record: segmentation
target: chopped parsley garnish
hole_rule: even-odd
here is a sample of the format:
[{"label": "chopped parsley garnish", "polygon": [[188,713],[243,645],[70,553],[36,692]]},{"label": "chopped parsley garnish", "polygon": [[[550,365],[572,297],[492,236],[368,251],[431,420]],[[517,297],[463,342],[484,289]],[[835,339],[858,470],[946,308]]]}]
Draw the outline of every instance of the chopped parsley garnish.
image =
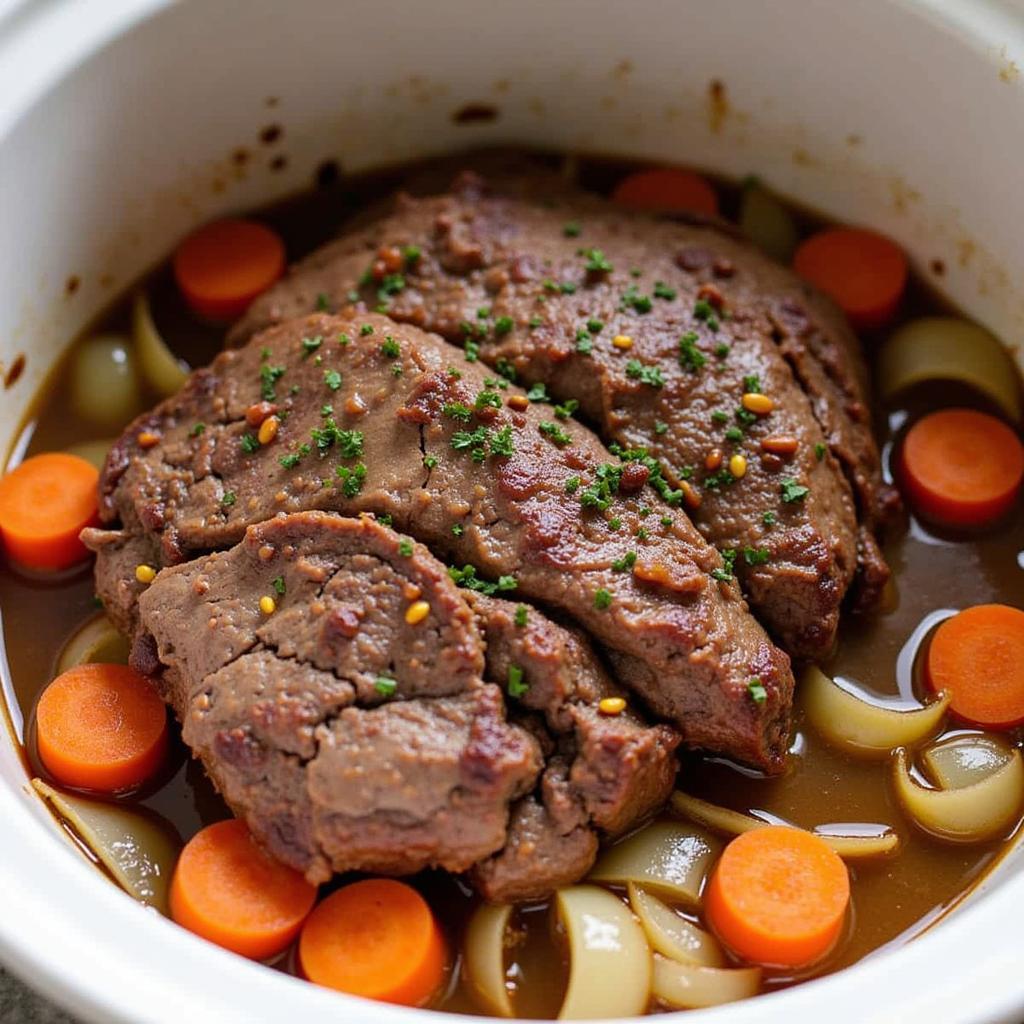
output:
[{"label": "chopped parsley garnish", "polygon": [[475,409],[479,411],[487,407],[492,407],[498,409],[502,408],[502,400],[500,395],[495,391],[484,389],[477,394],[474,404]]},{"label": "chopped parsley garnish", "polygon": [[480,307],[477,311],[477,315],[478,319],[486,320],[490,317],[491,313],[490,307]]},{"label": "chopped parsley garnish", "polygon": [[763,513],[762,517],[762,521],[765,526],[770,528],[776,524],[776,516],[774,512],[770,510]]},{"label": "chopped parsley garnish", "polygon": [[761,381],[757,374],[743,376],[743,387],[744,393],[761,393]]},{"label": "chopped parsley garnish", "polygon": [[[517,376],[517,372],[515,366],[508,360],[504,358],[499,358],[496,362],[494,367],[498,374],[507,381],[515,382]],[[505,385],[499,385],[504,387]]]},{"label": "chopped parsley garnish", "polygon": [[272,582],[273,589],[279,596],[283,596],[286,591],[286,584],[283,576],[277,576]]},{"label": "chopped parsley garnish", "polygon": [[645,527],[638,527],[634,534],[638,540],[645,540],[649,538],[649,530]]},{"label": "chopped parsley garnish", "polygon": [[727,423],[729,418],[727,413],[722,410],[714,410],[711,415],[712,421],[717,424]]},{"label": "chopped parsley garnish", "polygon": [[650,366],[642,364],[637,360],[633,359],[628,361],[626,365],[626,374],[629,378],[639,380],[643,383],[658,388],[664,387],[665,382],[661,370],[656,366]]},{"label": "chopped parsley garnish", "polygon": [[656,298],[660,298],[666,300],[674,300],[677,296],[677,290],[660,281],[655,281],[653,288],[653,294]]},{"label": "chopped parsley garnish", "polygon": [[383,525],[388,526],[392,525],[393,518],[391,514],[386,513],[382,514],[375,514],[376,520]]},{"label": "chopped parsley garnish", "polygon": [[496,457],[500,456],[505,457],[511,456],[514,452],[514,441],[512,435],[511,427],[507,425],[496,432],[492,432],[489,437],[489,445],[491,455]]},{"label": "chopped parsley garnish", "polygon": [[338,334],[337,341],[340,347],[345,347],[351,343],[351,339],[347,333],[342,332]]},{"label": "chopped parsley garnish", "polygon": [[323,339],[320,335],[313,337],[303,338],[301,343],[303,350],[303,358],[307,358],[318,350],[323,345]]},{"label": "chopped parsley garnish", "polygon": [[401,292],[405,288],[406,284],[404,276],[399,273],[392,273],[384,277],[379,286],[377,292],[377,296],[380,301],[386,303],[390,297]]},{"label": "chopped parsley garnish", "polygon": [[681,336],[679,342],[679,362],[682,367],[696,373],[706,365],[706,358],[695,343],[700,339],[696,332],[688,331]]},{"label": "chopped parsley garnish", "polygon": [[496,319],[494,326],[494,331],[497,336],[502,336],[511,332],[515,326],[514,321],[510,316],[503,316]]},{"label": "chopped parsley garnish", "polygon": [[242,451],[246,454],[253,454],[259,450],[260,444],[257,436],[251,433],[247,433],[242,436],[240,444]]},{"label": "chopped parsley garnish", "polygon": [[572,440],[571,436],[564,431],[558,424],[550,421],[543,421],[538,426],[539,431],[556,445],[560,447],[570,444]]},{"label": "chopped parsley garnish", "polygon": [[514,616],[514,622],[517,627],[524,627],[527,625],[528,617],[528,610],[527,606],[523,604],[516,605]]},{"label": "chopped parsley garnish", "polygon": [[283,468],[290,469],[294,468],[299,464],[301,456],[297,453],[293,452],[280,457],[278,461]]},{"label": "chopped parsley garnish", "polygon": [[367,336],[373,334],[374,330],[373,326],[370,324],[363,324],[360,329],[360,336]]},{"label": "chopped parsley garnish", "polygon": [[527,397],[530,402],[546,402],[548,399],[544,382],[539,382],[532,385],[527,392]]},{"label": "chopped parsley garnish", "polygon": [[723,582],[730,582],[733,578],[733,570],[736,558],[736,551],[733,549],[725,549],[721,551],[723,563],[723,567],[712,570],[711,575],[714,579]]},{"label": "chopped parsley garnish", "polygon": [[809,488],[800,484],[793,478],[785,478],[781,481],[780,490],[782,501],[789,504],[803,501],[809,492]]},{"label": "chopped parsley garnish", "polygon": [[468,564],[461,569],[453,566],[448,569],[449,577],[459,586],[491,596],[498,592],[511,591],[517,589],[517,581],[514,576],[506,575],[500,576],[497,581],[488,581],[477,578],[475,566]]},{"label": "chopped parsley garnish", "polygon": [[474,362],[478,361],[479,355],[479,343],[466,338],[464,345],[464,357],[467,362]]},{"label": "chopped parsley garnish", "polygon": [[407,267],[412,267],[419,261],[422,255],[422,251],[420,247],[416,245],[406,245],[402,251],[403,259]]},{"label": "chopped parsley garnish", "polygon": [[655,434],[660,436],[665,434],[668,430],[668,425],[664,422],[656,419],[654,426]]},{"label": "chopped parsley garnish", "polygon": [[315,306],[316,311],[325,312],[330,310],[330,301],[328,295],[322,292],[317,294]]},{"label": "chopped parsley garnish", "polygon": [[586,257],[585,269],[591,273],[610,273],[614,268],[601,249],[592,248],[583,251],[582,255]]},{"label": "chopped parsley garnish", "polygon": [[589,337],[584,339],[579,340],[576,345],[576,351],[584,355],[590,355],[593,350],[593,342]]},{"label": "chopped parsley garnish", "polygon": [[265,364],[260,367],[261,395],[265,401],[274,401],[276,398],[276,390],[275,386],[278,380],[284,375],[286,368],[282,366],[273,366]]},{"label": "chopped parsley garnish", "polygon": [[760,678],[755,676],[750,678],[747,684],[747,690],[750,697],[756,704],[761,705],[767,701],[767,692]]},{"label": "chopped parsley garnish", "polygon": [[396,339],[391,335],[387,335],[380,347],[380,351],[386,358],[393,359],[397,358],[400,354],[400,346]]},{"label": "chopped parsley garnish", "polygon": [[406,539],[402,539],[398,545],[398,553],[404,557],[410,557],[413,553],[413,543]]},{"label": "chopped parsley garnish", "polygon": [[206,431],[206,425],[201,422],[197,422],[191,429],[189,432],[189,436],[196,437],[200,436]]},{"label": "chopped parsley garnish", "polygon": [[391,678],[384,676],[378,676],[374,683],[375,690],[382,696],[387,698],[393,696],[397,688],[397,681]]},{"label": "chopped parsley garnish", "polygon": [[666,515],[666,516],[661,517],[660,521],[661,525],[667,528],[672,526],[675,523],[671,516]]},{"label": "chopped parsley garnish", "polygon": [[770,558],[770,553],[768,549],[764,548],[756,549],[746,546],[743,550],[744,561],[750,566],[758,566],[767,564]]},{"label": "chopped parsley garnish", "polygon": [[463,536],[465,529],[463,525],[458,523],[452,525],[451,530],[452,536],[459,537]]},{"label": "chopped parsley garnish", "polygon": [[325,456],[330,448],[337,443],[339,455],[345,459],[360,457],[363,453],[364,435],[362,431],[339,429],[333,419],[328,418],[322,428],[313,428],[311,432],[312,439],[316,446],[321,458]]},{"label": "chopped parsley garnish", "polygon": [[577,237],[581,234],[582,228],[580,222],[575,220],[567,222],[563,225],[563,233],[565,237]]},{"label": "chopped parsley garnish", "polygon": [[565,420],[569,420],[579,407],[579,401],[570,397],[564,403],[555,405],[553,410],[555,415],[558,419]]},{"label": "chopped parsley garnish", "polygon": [[826,445],[820,442],[815,444],[814,450],[817,461],[823,461],[826,451]]},{"label": "chopped parsley garnish", "polygon": [[723,487],[728,487],[735,483],[738,478],[734,476],[727,467],[723,467],[714,473],[708,475],[704,478],[703,483],[706,488],[710,490],[718,490]]},{"label": "chopped parsley garnish", "polygon": [[532,315],[528,321],[528,325],[531,330],[543,325],[544,319],[538,315]]},{"label": "chopped parsley garnish", "polygon": [[237,497],[234,491],[226,491],[221,498],[221,505],[224,507],[230,507],[236,504]]},{"label": "chopped parsley garnish", "polygon": [[738,406],[734,413],[736,421],[745,427],[752,425],[757,419],[757,415],[742,406]]},{"label": "chopped parsley garnish", "polygon": [[337,371],[332,369],[324,370],[324,383],[331,391],[336,391],[341,387],[342,381],[342,375]]},{"label": "chopped parsley garnish", "polygon": [[592,318],[587,321],[586,328],[592,334],[598,334],[603,330],[604,326],[603,321]]},{"label": "chopped parsley garnish", "polygon": [[705,323],[711,331],[718,331],[720,324],[715,309],[706,299],[697,299],[694,305],[693,314],[695,318]]},{"label": "chopped parsley garnish", "polygon": [[524,671],[519,665],[510,664],[508,670],[507,692],[509,696],[517,699],[521,698],[528,692],[529,688],[528,684],[524,682]]},{"label": "chopped parsley garnish", "polygon": [[636,312],[642,314],[650,312],[653,306],[652,301],[650,297],[639,292],[636,285],[631,285],[622,296],[621,300],[623,307],[627,307],[631,308]]},{"label": "chopped parsley garnish", "polygon": [[571,476],[565,481],[564,488],[566,493],[574,493],[579,489],[581,482],[580,476]]},{"label": "chopped parsley garnish", "polygon": [[638,556],[635,551],[630,551],[618,559],[612,562],[612,566],[613,570],[621,572],[631,570],[635,564]]},{"label": "chopped parsley garnish", "polygon": [[612,595],[606,588],[600,588],[595,592],[594,599],[594,608],[598,610],[606,610],[612,605]]},{"label": "chopped parsley garnish", "polygon": [[727,358],[731,350],[729,345],[720,342],[715,348],[714,352],[719,359],[723,359]]},{"label": "chopped parsley garnish", "polygon": [[334,410],[333,405],[329,403],[325,403],[325,404],[321,406],[320,415],[325,418],[333,416]]},{"label": "chopped parsley garnish", "polygon": [[472,410],[463,403],[456,402],[444,404],[442,411],[446,415],[462,422],[469,422],[472,416]]},{"label": "chopped parsley garnish", "polygon": [[608,521],[608,528],[612,531],[616,531],[621,528],[621,518],[615,517]]},{"label": "chopped parsley garnish", "polygon": [[514,452],[514,442],[510,425],[506,426],[497,431],[489,430],[482,425],[471,431],[456,431],[451,437],[451,447],[457,451],[469,451],[473,461],[484,462],[489,450],[490,456],[511,456]]},{"label": "chopped parsley garnish", "polygon": [[341,485],[343,495],[350,498],[355,497],[361,490],[367,473],[366,466],[362,463],[358,463],[354,467],[340,466],[336,467],[336,476]]},{"label": "chopped parsley garnish", "polygon": [[437,466],[438,460],[436,456],[430,455],[424,456],[422,461],[425,468],[432,469]]},{"label": "chopped parsley garnish", "polygon": [[261,348],[260,354],[261,362],[264,362],[271,357],[272,351],[269,347],[265,346]]},{"label": "chopped parsley garnish", "polygon": [[743,440],[744,435],[742,430],[738,427],[732,425],[725,433],[725,438],[731,442],[739,442]]}]

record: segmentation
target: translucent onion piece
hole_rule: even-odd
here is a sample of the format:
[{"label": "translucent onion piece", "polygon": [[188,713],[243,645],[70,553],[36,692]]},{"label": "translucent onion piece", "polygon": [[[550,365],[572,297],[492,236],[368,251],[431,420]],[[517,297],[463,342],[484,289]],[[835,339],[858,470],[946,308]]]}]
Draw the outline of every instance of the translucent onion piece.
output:
[{"label": "translucent onion piece", "polygon": [[129,652],[128,641],[113,626],[103,613],[86,622],[65,644],[57,664],[58,675],[78,665],[97,662],[127,664]]},{"label": "translucent onion piece", "polygon": [[48,801],[126,892],[140,902],[168,915],[168,892],[172,873],[181,848],[181,843],[171,827],[154,819],[118,805],[66,794],[56,790],[36,777],[31,783],[41,797]]},{"label": "translucent onion piece", "polygon": [[685,1009],[709,1007],[748,998],[758,994],[761,982],[761,970],[757,968],[720,968],[682,964],[655,955],[652,978],[652,993],[656,998],[674,1008]]},{"label": "translucent onion piece", "polygon": [[[748,814],[724,808],[677,790],[672,794],[671,805],[675,811],[695,822],[718,832],[733,836],[772,824]],[[816,828],[813,832],[824,840],[843,859],[855,859],[881,857],[893,854],[898,850],[900,842],[898,835],[887,827],[873,834],[865,834],[831,832]],[[841,829],[843,825],[833,825],[832,829]]]},{"label": "translucent onion piece", "polygon": [[653,949],[671,959],[684,963],[714,967],[724,966],[725,958],[715,937],[678,915],[672,908],[630,881],[627,886],[631,906],[639,920]]},{"label": "translucent onion piece", "polygon": [[1012,357],[994,336],[977,324],[954,317],[926,317],[909,322],[894,332],[881,350],[877,378],[883,398],[887,399],[915,384],[938,380],[957,381],[971,386],[991,399],[1014,422],[1020,422],[1022,411],[1019,376]]},{"label": "translucent onion piece", "polygon": [[188,365],[174,356],[165,344],[154,323],[146,293],[141,290],[136,293],[133,304],[132,324],[134,341],[140,367],[145,380],[161,397],[168,397],[180,390],[189,372]]},{"label": "translucent onion piece", "polygon": [[75,350],[70,369],[70,397],[73,408],[81,417],[103,428],[120,429],[141,410],[142,400],[136,371],[135,356],[127,339],[117,335],[100,335],[84,342]]},{"label": "translucent onion piece", "polygon": [[465,974],[475,996],[487,1012],[495,1016],[510,1018],[515,1015],[506,982],[505,955],[505,936],[512,909],[509,905],[496,906],[484,904],[475,911],[468,924],[463,945]]},{"label": "translucent onion piece", "polygon": [[928,789],[915,782],[909,774],[906,751],[900,749],[895,760],[894,780],[897,795],[906,813],[925,831],[940,838],[956,842],[977,842],[1002,835],[1018,818],[1024,798],[1024,763],[1018,750],[1013,750],[1009,759],[999,768],[980,782],[958,789]]},{"label": "translucent onion piece", "polygon": [[752,184],[744,188],[740,203],[739,226],[748,239],[768,255],[781,262],[788,264],[799,241],[798,231],[792,216],[784,204],[759,184]]},{"label": "translucent onion piece", "polygon": [[593,881],[622,884],[633,882],[673,900],[695,908],[699,903],[704,879],[721,850],[721,841],[700,828],[671,822],[656,822],[607,850],[598,860],[589,877]]},{"label": "translucent onion piece", "polygon": [[926,748],[922,756],[927,773],[941,789],[957,789],[976,784],[991,775],[1005,764],[1012,757],[1012,749],[1008,743],[993,736],[978,734],[968,734],[945,739]]},{"label": "translucent onion piece", "polygon": [[558,913],[567,935],[570,955],[570,971],[568,984],[559,1020],[636,1016],[644,1012],[649,999],[651,972],[651,953],[643,931],[626,905],[613,894],[595,886],[579,885],[559,890],[555,897]]},{"label": "translucent onion piece", "polygon": [[915,745],[934,733],[940,726],[946,714],[950,699],[948,694],[943,694],[940,699],[918,710],[904,711],[874,705],[845,691],[815,666],[809,666],[802,676],[801,687],[804,708],[811,723],[828,741],[850,752],[867,757],[885,757],[898,747]]},{"label": "translucent onion piece", "polygon": [[109,451],[114,442],[112,439],[101,439],[72,445],[66,449],[67,453],[80,457],[94,465],[98,470],[102,471]]}]

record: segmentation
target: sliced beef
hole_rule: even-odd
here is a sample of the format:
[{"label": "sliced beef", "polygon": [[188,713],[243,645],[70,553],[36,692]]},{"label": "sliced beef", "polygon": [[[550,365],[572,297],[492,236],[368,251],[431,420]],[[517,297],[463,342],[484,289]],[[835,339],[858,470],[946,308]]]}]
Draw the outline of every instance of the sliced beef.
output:
[{"label": "sliced beef", "polygon": [[[86,534],[96,552],[98,588],[118,624],[131,629],[139,591],[131,560],[145,535],[145,548],[166,565],[239,542],[246,528],[281,513],[317,509],[382,515],[447,559],[469,567],[461,578],[472,587],[509,588],[567,616],[601,642],[618,678],[679,729],[687,743],[740,759],[770,771],[781,768],[789,729],[792,683],[789,661],[756,623],[717,553],[669,501],[677,501],[652,459],[613,458],[587,430],[489,376],[489,371],[436,337],[376,315],[352,319],[315,315],[268,330],[243,349],[224,352],[179,393],[133,424],[112,449],[102,479],[101,516],[117,531]],[[273,408],[279,425],[273,440],[260,444],[256,422]]]},{"label": "sliced beef", "polygon": [[[228,802],[273,854],[317,882],[349,869],[408,874],[434,864],[459,872],[504,845],[510,803],[533,788],[540,764],[538,747],[527,732],[506,722],[501,690],[482,681],[483,646],[474,617],[440,563],[425,550],[371,520],[310,513],[273,519],[250,528],[238,546],[163,571],[138,600],[140,631],[135,651],[150,649],[161,668],[164,691],[182,724],[182,734]],[[415,600],[430,606],[425,618],[411,625],[405,614]],[[277,609],[260,608],[262,597],[272,597]]]},{"label": "sliced beef", "polygon": [[556,625],[532,608],[476,594],[470,599],[486,639],[486,676],[497,683],[513,681],[517,707],[530,715],[523,721],[537,736],[546,753],[546,766],[536,791],[513,807],[508,840],[501,851],[480,864],[473,872],[473,881],[488,900],[502,902],[535,898],[585,875],[596,855],[599,837],[613,836],[636,826],[666,801],[675,781],[677,733],[663,725],[650,726],[629,705],[620,713],[601,712],[600,701],[609,698],[627,699],[628,695],[613,683],[585,637],[575,629]]},{"label": "sliced beef", "polygon": [[[792,654],[817,658],[832,648],[842,603],[860,565],[859,602],[870,607],[889,575],[873,534],[894,508],[895,494],[881,483],[878,452],[870,431],[866,375],[856,341],[837,308],[717,223],[680,224],[623,212],[600,200],[567,190],[543,176],[505,183],[497,195],[475,175],[464,175],[449,195],[415,199],[399,195],[392,213],[311,255],[257,302],[231,334],[238,341],[274,322],[307,312],[325,297],[339,307],[362,309],[385,303],[392,318],[424,326],[473,349],[489,364],[528,383],[542,382],[555,400],[574,401],[607,441],[645,449],[662,462],[668,482],[685,490],[688,512],[711,543],[735,556],[735,570],[755,611]],[[762,417],[742,408],[743,393],[757,391],[771,399],[773,410]],[[746,459],[741,479],[729,470],[733,454]]]}]

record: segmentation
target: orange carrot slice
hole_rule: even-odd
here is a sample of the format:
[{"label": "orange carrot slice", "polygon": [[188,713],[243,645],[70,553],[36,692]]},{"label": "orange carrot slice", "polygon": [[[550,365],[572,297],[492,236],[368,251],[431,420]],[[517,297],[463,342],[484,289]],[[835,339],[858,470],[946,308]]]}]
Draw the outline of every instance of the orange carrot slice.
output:
[{"label": "orange carrot slice", "polygon": [[47,453],[30,457],[0,479],[0,537],[9,557],[14,561],[33,569],[48,570],[64,569],[86,558],[89,554],[79,539],[81,529],[97,523],[98,470],[84,459],[64,453]]},{"label": "orange carrot slice", "polygon": [[886,237],[868,230],[853,228],[835,228],[817,233],[801,244],[794,255],[794,267],[797,273],[826,293],[839,305],[855,328],[867,330],[884,326],[894,315],[906,286],[908,271],[907,260],[902,250]]},{"label": "orange carrot slice", "polygon": [[822,959],[834,946],[841,932],[850,897],[849,872],[839,857],[818,835],[788,826],[770,826],[742,834],[730,842],[717,864],[705,895],[705,912],[712,929],[739,957],[754,963],[789,968],[801,968]]},{"label": "orange carrot slice", "polygon": [[899,471],[905,493],[917,511],[927,518],[947,526],[982,527],[996,522],[1012,509],[1024,477],[1024,447],[1012,429],[993,416],[967,409],[948,409],[927,415],[913,425],[906,435],[900,454]]},{"label": "orange carrot slice", "polygon": [[333,989],[385,1002],[416,1006],[426,1003],[442,984],[445,962],[445,945],[435,918],[422,896],[409,885],[390,879],[367,879],[342,888],[323,901],[308,918],[299,940],[299,957],[302,970],[309,980]]},{"label": "orange carrot slice", "polygon": [[167,750],[167,717],[164,703],[148,680],[130,668],[121,664],[87,663],[72,668],[51,682],[39,699],[36,710],[36,733],[39,756],[47,770],[60,782],[70,786],[104,792],[114,792],[138,786],[157,771]]},{"label": "orange carrot slice", "polygon": [[175,252],[173,263],[176,280],[187,302],[200,316],[216,321],[227,321],[239,316],[256,297],[272,285],[282,275],[285,264],[285,248],[282,240],[273,230],[253,221],[230,219],[210,223],[186,238]]},{"label": "orange carrot slice", "polygon": [[658,212],[695,212],[711,216],[718,214],[718,201],[716,192],[704,178],[694,172],[677,168],[656,168],[630,174],[617,185],[612,197],[615,202],[630,209]]},{"label": "orange carrot slice", "polygon": [[171,884],[170,905],[172,918],[179,924],[211,942],[249,958],[262,960],[279,954],[293,942],[315,902],[317,890],[299,872],[273,859],[256,843],[244,821],[232,819],[205,827],[187,843],[178,861]]},{"label": "orange carrot slice", "polygon": [[991,604],[971,607],[943,622],[935,632],[928,649],[925,674],[929,686],[937,692],[946,691],[951,695],[950,712],[963,722],[993,729],[1005,729],[1024,724],[1024,611],[1006,605]]}]

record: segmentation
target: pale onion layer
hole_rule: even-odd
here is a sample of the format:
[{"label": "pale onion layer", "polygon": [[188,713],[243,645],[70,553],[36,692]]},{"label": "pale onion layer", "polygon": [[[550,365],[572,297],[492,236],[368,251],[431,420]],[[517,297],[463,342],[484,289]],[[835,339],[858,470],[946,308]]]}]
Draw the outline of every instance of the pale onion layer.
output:
[{"label": "pale onion layer", "polygon": [[57,673],[61,674],[79,665],[91,663],[105,663],[128,664],[129,647],[127,639],[116,630],[104,614],[99,614],[88,621],[75,632],[62,649],[57,666]]},{"label": "pale onion layer", "polygon": [[761,972],[759,968],[720,968],[683,964],[655,955],[652,979],[652,993],[657,999],[673,1008],[684,1009],[694,1009],[713,1006],[748,998],[758,994],[761,982]]},{"label": "pale onion layer", "polygon": [[981,781],[1003,766],[1012,756],[1013,748],[1007,741],[991,735],[974,733],[956,736],[938,741],[925,749],[921,755],[927,774],[940,789],[960,789]]},{"label": "pale onion layer", "polygon": [[786,206],[756,182],[744,188],[740,203],[739,226],[748,239],[768,255],[782,263],[789,263],[799,241],[799,234],[794,220]]},{"label": "pale onion layer", "polygon": [[132,325],[135,347],[141,372],[147,383],[162,397],[168,397],[180,390],[188,375],[189,369],[187,365],[172,354],[157,329],[153,320],[147,295],[144,290],[138,290],[133,301]]},{"label": "pale onion layer", "polygon": [[631,907],[638,918],[653,949],[665,956],[679,962],[702,966],[719,967],[725,965],[725,958],[715,937],[679,915],[669,906],[661,900],[634,883],[629,882],[627,888]]},{"label": "pale onion layer", "polygon": [[463,946],[465,974],[476,998],[487,1012],[495,1016],[510,1018],[514,1013],[506,981],[505,958],[505,936],[512,909],[509,905],[493,905],[483,904],[476,909],[469,922]]}]

